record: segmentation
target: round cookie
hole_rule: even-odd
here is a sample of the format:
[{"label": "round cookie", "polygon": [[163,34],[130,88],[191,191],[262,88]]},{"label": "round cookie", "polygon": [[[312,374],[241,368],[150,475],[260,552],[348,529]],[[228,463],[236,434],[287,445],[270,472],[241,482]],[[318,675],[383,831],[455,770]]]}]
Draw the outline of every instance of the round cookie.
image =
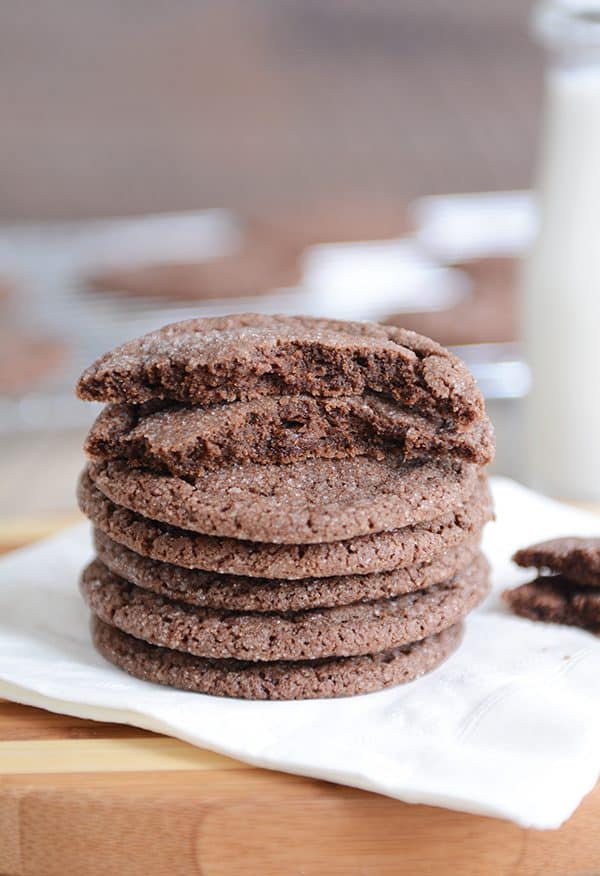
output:
[{"label": "round cookie", "polygon": [[223,466],[215,470],[205,470],[192,480],[129,467],[125,461],[90,461],[88,468],[90,479],[111,500],[148,518],[207,535],[270,543],[305,544],[336,541],[395,529],[433,519],[472,494],[479,469],[473,464],[442,459],[417,465],[403,464],[398,458],[388,455],[382,461],[365,457],[338,460],[310,459],[288,466],[248,464]]},{"label": "round cookie", "polygon": [[462,625],[456,625],[438,635],[404,647],[378,654],[292,663],[280,662],[251,664],[246,662],[210,660],[150,645],[93,618],[92,634],[95,647],[104,658],[137,678],[189,691],[213,695],[258,700],[294,700],[348,696],[372,692],[410,681],[434,669],[458,647],[462,636]]},{"label": "round cookie", "polygon": [[275,289],[298,286],[303,278],[298,254],[265,240],[248,242],[237,251],[201,261],[162,262],[112,268],[96,272],[87,279],[87,286],[94,291],[118,293],[133,297],[196,301],[263,295]]},{"label": "round cookie", "polygon": [[294,581],[278,579],[253,578],[187,569],[139,555],[111,539],[96,528],[94,538],[97,556],[110,571],[141,588],[169,598],[197,606],[237,611],[288,612],[384,599],[426,588],[447,580],[466,568],[474,561],[479,551],[478,537],[469,538],[454,548],[444,551],[430,562],[370,575],[352,575],[323,578],[307,578]]},{"label": "round cookie", "polygon": [[63,341],[53,337],[21,332],[15,326],[0,324],[0,394],[17,395],[35,388],[46,379],[56,374],[65,363],[68,353],[67,347]]},{"label": "round cookie", "polygon": [[561,575],[577,584],[592,587],[600,587],[600,537],[562,537],[535,544],[519,550],[513,557],[514,562],[523,567],[533,567]]},{"label": "round cookie", "polygon": [[84,569],[80,585],[81,592],[93,613],[105,622],[149,643],[204,657],[256,661],[294,661],[335,656],[353,656],[393,649],[439,633],[458,622],[481,601],[488,591],[489,566],[481,554],[471,566],[447,582],[391,599],[286,614],[264,613],[238,613],[230,611],[193,607],[141,589],[110,572],[98,559]]},{"label": "round cookie", "polygon": [[404,205],[399,205],[398,198],[371,194],[367,197],[362,193],[346,193],[332,197],[311,197],[302,201],[295,197],[292,204],[263,205],[248,212],[242,213],[243,224],[252,238],[265,238],[295,251],[301,252],[314,245],[351,242],[377,241],[405,236],[414,232],[414,224]]},{"label": "round cookie", "polygon": [[480,474],[474,493],[466,500],[429,523],[385,533],[380,533],[332,543],[296,545],[281,545],[212,537],[190,532],[148,519],[110,501],[92,483],[84,470],[78,485],[78,500],[80,509],[102,531],[119,543],[144,556],[187,568],[254,577],[295,579],[381,572],[424,562],[478,534],[492,515],[492,504],[485,476]]},{"label": "round cookie", "polygon": [[369,390],[392,398],[416,413],[448,419],[461,426],[470,425],[484,415],[484,401],[472,375],[458,358],[431,340],[400,328],[374,324],[301,317],[246,314],[223,317],[194,319],[170,325],[125,344],[101,357],[82,374],[76,389],[81,398],[94,401],[142,403],[157,399],[206,405],[225,401],[246,400],[269,395],[307,395],[325,397],[363,394]]},{"label": "round cookie", "polygon": [[290,464],[310,458],[339,459],[366,455],[381,459],[385,451],[394,450],[405,462],[440,455],[450,456],[483,465],[491,462],[494,452],[494,438],[490,420],[484,417],[467,430],[451,430],[443,420],[436,422],[404,409],[386,399],[370,394],[321,400],[304,395],[263,398],[213,406],[173,407],[154,411],[151,406],[118,404],[108,405],[99,415],[86,438],[85,451],[94,459],[124,459],[129,464],[184,477],[196,477],[203,470],[233,463]]}]

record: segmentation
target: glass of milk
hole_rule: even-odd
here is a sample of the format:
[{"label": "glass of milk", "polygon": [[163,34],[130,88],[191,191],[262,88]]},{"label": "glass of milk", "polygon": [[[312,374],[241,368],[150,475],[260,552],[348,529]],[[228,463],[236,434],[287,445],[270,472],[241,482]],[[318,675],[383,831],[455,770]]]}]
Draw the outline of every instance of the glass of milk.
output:
[{"label": "glass of milk", "polygon": [[522,320],[526,353],[532,372],[532,389],[527,404],[528,469],[532,486],[562,498],[600,500],[600,2],[554,0],[538,4],[533,14],[534,31],[550,53],[545,83],[545,105],[537,188],[540,223],[539,233],[524,266]]}]

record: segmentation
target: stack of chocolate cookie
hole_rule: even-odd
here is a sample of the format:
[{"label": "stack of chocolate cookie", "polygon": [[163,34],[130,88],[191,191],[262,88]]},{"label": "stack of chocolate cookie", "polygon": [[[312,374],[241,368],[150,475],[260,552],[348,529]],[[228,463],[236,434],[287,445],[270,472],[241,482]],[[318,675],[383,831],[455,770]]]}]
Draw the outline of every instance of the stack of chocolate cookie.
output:
[{"label": "stack of chocolate cookie", "polygon": [[371,691],[415,678],[439,664],[460,642],[463,618],[487,593],[488,568],[478,546],[482,529],[492,512],[483,468],[493,455],[493,435],[479,391],[464,364],[434,342],[400,328],[297,317],[240,315],[174,324],[122,346],[98,360],[82,376],[77,388],[81,398],[107,402],[85,442],[89,461],[79,483],[80,507],[93,522],[97,557],[84,571],[80,588],[93,613],[93,638],[103,656],[137,677],[209,694],[260,699],[289,699],[348,695]]}]

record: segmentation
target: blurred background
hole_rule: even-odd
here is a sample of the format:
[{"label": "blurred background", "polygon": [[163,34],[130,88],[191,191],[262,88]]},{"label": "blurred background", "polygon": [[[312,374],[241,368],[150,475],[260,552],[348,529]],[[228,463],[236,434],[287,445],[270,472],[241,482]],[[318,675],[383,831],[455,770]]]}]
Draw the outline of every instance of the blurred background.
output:
[{"label": "blurred background", "polygon": [[458,349],[477,374],[498,430],[500,451],[495,470],[522,477],[521,406],[529,381],[519,342],[516,313],[518,260],[532,238],[537,222],[531,194],[541,103],[542,55],[528,34],[529,3],[519,0],[371,0],[288,1],[224,0],[220,2],[132,0],[51,0],[42,4],[0,3],[0,95],[2,126],[0,224],[0,520],[72,512],[84,433],[96,411],[73,398],[73,383],[84,366],[115,343],[178,318],[238,310],[286,311],[385,320],[420,330]]}]

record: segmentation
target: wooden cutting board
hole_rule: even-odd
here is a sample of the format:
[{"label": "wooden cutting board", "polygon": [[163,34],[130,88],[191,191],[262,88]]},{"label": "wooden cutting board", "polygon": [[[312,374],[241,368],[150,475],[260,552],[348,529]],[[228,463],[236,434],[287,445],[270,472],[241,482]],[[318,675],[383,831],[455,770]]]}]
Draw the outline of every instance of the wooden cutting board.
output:
[{"label": "wooden cutting board", "polygon": [[[0,700],[0,875],[5,876],[194,876],[278,876],[290,874],[334,876],[426,876],[449,873],[453,876],[520,876],[524,874],[589,876],[600,873],[600,785],[593,791],[563,829],[545,832],[523,830],[507,822],[429,807],[407,805],[385,797],[324,782],[254,768],[176,740],[126,726],[76,719]],[[21,542],[11,527],[11,546]]]}]

